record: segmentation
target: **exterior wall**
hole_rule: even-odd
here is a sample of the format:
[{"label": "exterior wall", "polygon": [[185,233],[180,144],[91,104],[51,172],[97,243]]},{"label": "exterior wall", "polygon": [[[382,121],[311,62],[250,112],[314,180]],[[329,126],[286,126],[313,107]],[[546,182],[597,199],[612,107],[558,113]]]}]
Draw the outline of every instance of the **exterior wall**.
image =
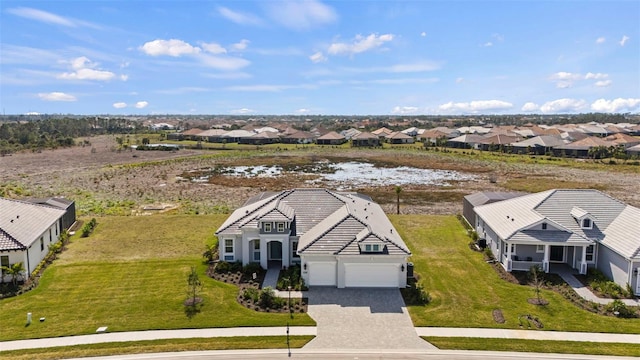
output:
[{"label": "exterior wall", "polygon": [[629,263],[626,259],[604,246],[600,245],[599,247],[598,256],[597,269],[616,283],[624,288],[630,280],[627,273],[629,265]]},{"label": "exterior wall", "polygon": [[[228,261],[232,262],[239,261],[243,261],[242,236],[235,234],[220,234],[218,238],[219,240],[219,255],[221,261]],[[230,254],[225,252],[225,240],[232,239],[234,240],[233,248],[234,252]],[[228,255],[233,255],[233,259],[227,259]]]},{"label": "exterior wall", "polygon": [[379,264],[395,264],[399,267],[404,264],[405,270],[399,273],[400,278],[398,280],[400,287],[406,287],[407,281],[406,273],[407,269],[406,270],[407,257],[403,256],[379,255],[345,255],[336,257],[338,261],[337,266],[337,288],[345,288],[345,263]]},{"label": "exterior wall", "polygon": [[[515,255],[517,255],[519,260],[524,261],[529,261],[542,262],[544,257],[544,253],[536,253],[536,245],[530,245],[516,244],[516,251]],[[531,261],[526,259],[531,258]]]},{"label": "exterior wall", "polygon": [[502,248],[500,245],[501,241],[496,234],[489,226],[485,224],[481,218],[476,217],[477,221],[476,231],[480,237],[478,238],[483,238],[487,240],[487,246],[492,252],[497,259],[500,259]]},{"label": "exterior wall", "polygon": [[475,214],[473,205],[465,198],[463,200],[463,210],[462,215],[471,226],[473,228],[477,227],[476,226],[476,216]]}]

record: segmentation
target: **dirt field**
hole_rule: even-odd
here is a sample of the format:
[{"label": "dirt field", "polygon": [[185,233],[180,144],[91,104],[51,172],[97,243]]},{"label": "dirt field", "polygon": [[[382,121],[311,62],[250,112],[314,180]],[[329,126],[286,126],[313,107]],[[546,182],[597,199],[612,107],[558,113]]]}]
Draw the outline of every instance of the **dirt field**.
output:
[{"label": "dirt field", "polygon": [[[401,201],[401,213],[451,214],[462,211],[462,196],[478,191],[506,191],[537,184],[541,189],[557,187],[591,187],[601,189],[612,196],[636,206],[640,206],[640,174],[571,168],[536,164],[514,164],[446,158],[436,153],[416,150],[376,150],[321,148],[309,147],[285,151],[272,148],[258,151],[208,151],[202,150],[154,151],[118,150],[114,136],[101,136],[88,139],[91,144],[65,149],[47,150],[40,153],[26,152],[0,158],[0,190],[12,197],[32,196],[37,197],[62,195],[76,200],[80,215],[120,214],[124,215],[166,210],[188,213],[204,213],[229,212],[241,205],[245,200],[261,191],[314,186],[307,181],[316,178],[317,174],[287,173],[275,178],[254,178],[231,177],[219,175],[203,182],[186,181],[180,177],[195,170],[204,170],[217,166],[248,165],[292,165],[311,164],[323,161],[337,162],[358,160],[373,163],[381,167],[406,165],[418,168],[452,170],[474,175],[476,180],[453,182],[448,186],[414,184],[402,186]],[[388,212],[396,213],[395,183],[383,186],[352,188],[370,195]]]}]

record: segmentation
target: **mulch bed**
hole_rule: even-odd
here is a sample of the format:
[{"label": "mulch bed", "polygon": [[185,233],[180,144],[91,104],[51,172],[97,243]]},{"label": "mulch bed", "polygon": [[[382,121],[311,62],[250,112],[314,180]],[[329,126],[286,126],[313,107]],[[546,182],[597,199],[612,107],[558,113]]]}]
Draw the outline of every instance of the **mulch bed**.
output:
[{"label": "mulch bed", "polygon": [[494,309],[492,313],[494,321],[497,323],[502,324],[506,321],[502,312],[500,309]]},{"label": "mulch bed", "polygon": [[[251,288],[259,290],[266,274],[264,270],[257,273],[255,279],[251,276],[246,276],[241,272],[229,272],[219,273],[214,271],[214,265],[210,265],[206,275],[216,280],[238,286],[238,292],[236,299],[238,303],[249,309],[262,312],[279,313],[289,313],[289,306],[286,304],[280,308],[263,308],[261,307],[250,299],[245,299],[243,296],[245,289]],[[292,308],[292,313],[305,313],[308,309],[308,298],[296,299],[291,298]]]}]

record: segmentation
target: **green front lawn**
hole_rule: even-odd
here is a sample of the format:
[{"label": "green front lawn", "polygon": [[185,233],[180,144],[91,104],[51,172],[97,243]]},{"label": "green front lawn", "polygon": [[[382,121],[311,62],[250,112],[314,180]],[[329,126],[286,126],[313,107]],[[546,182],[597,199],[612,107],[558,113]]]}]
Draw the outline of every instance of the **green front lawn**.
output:
[{"label": "green front lawn", "polygon": [[[413,253],[411,260],[415,265],[415,272],[420,275],[420,281],[432,297],[432,302],[425,306],[409,306],[409,311],[415,326],[510,328],[519,329],[518,316],[530,314],[539,318],[545,326],[543,330],[640,333],[640,319],[621,319],[599,315],[580,309],[555,292],[543,290],[542,297],[550,302],[548,306],[538,306],[529,304],[526,299],[535,297],[533,288],[506,282],[485,262],[481,253],[470,250],[468,244],[470,240],[464,229],[455,216],[417,215],[389,215],[392,221]],[[503,325],[494,321],[492,314],[493,309],[501,309],[506,321]]]},{"label": "green front lawn", "polygon": [[[103,343],[63,347],[30,349],[0,352],[0,358],[9,358],[15,360],[30,360],[36,358],[40,360],[105,356],[109,356],[121,354],[133,354],[167,352],[217,350],[242,349],[282,349],[282,355],[287,354],[287,340],[285,336],[253,336],[251,337],[206,338],[156,340],[149,341],[129,342]],[[313,338],[313,336],[290,336],[289,345],[291,349],[301,348]]]},{"label": "green front lawn", "polygon": [[[21,296],[0,300],[0,340],[8,340],[86,334],[94,333],[99,326],[108,326],[110,331],[218,327],[257,326],[284,326],[289,320],[289,314],[274,314],[257,312],[241,306],[236,300],[238,290],[235,286],[213,280],[205,275],[206,266],[202,262],[201,254],[207,241],[212,241],[212,234],[226,217],[218,215],[205,216],[155,215],[142,217],[112,217],[98,218],[98,225],[94,233],[88,238],[73,237],[68,250],[46,270],[37,288]],[[191,266],[196,266],[204,285],[202,296],[204,301],[199,313],[189,317],[182,302],[187,298],[186,276]],[[296,314],[290,325],[314,325],[313,320],[306,314]],[[33,314],[33,324],[26,326],[26,316],[29,311]],[[38,320],[42,317],[46,318],[43,323]]]},{"label": "green front lawn", "polygon": [[598,355],[640,357],[640,347],[638,344],[618,343],[603,343],[587,342],[565,341],[531,340],[519,339],[467,338],[424,337],[424,339],[440,349],[455,350],[505,351],[522,352],[549,353]]}]

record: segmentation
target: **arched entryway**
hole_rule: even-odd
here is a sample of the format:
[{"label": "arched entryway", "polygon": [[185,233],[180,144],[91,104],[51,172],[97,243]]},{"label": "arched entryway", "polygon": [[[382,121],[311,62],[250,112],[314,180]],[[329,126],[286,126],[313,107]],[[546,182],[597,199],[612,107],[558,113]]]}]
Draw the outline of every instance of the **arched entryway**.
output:
[{"label": "arched entryway", "polygon": [[281,241],[271,241],[267,243],[267,258],[269,267],[276,267],[274,266],[282,267],[283,249]]}]

